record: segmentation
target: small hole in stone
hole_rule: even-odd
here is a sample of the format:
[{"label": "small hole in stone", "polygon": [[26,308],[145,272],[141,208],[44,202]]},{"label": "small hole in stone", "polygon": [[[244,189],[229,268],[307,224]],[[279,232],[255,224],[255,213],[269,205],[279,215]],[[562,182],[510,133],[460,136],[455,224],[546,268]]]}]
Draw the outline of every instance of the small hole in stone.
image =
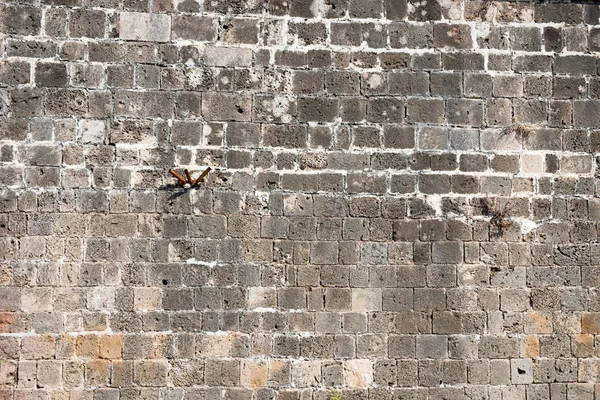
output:
[{"label": "small hole in stone", "polygon": [[227,182],[229,180],[226,178],[222,178],[223,183],[224,182]]},{"label": "small hole in stone", "polygon": [[244,112],[243,108],[239,106],[237,106],[237,111],[239,114],[243,114]]},{"label": "small hole in stone", "polygon": [[163,278],[162,283],[163,285],[167,285],[168,284],[168,280],[164,279]]},{"label": "small hole in stone", "polygon": [[517,371],[519,375],[522,375],[526,373],[526,371],[520,368],[517,368]]}]

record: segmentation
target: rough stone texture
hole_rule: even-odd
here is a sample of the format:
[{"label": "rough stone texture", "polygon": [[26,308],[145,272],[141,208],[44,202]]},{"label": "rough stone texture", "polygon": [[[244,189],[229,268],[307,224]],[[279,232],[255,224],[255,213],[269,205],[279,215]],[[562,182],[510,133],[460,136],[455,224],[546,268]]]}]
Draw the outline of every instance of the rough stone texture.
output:
[{"label": "rough stone texture", "polygon": [[[594,2],[442,0],[93,0],[0,0],[0,399],[331,400],[338,390],[343,400],[457,399],[500,400],[583,400],[600,398],[600,202],[597,198],[600,148],[599,5]],[[209,165],[212,169],[204,182],[189,189],[178,188],[169,168],[197,176]]]}]

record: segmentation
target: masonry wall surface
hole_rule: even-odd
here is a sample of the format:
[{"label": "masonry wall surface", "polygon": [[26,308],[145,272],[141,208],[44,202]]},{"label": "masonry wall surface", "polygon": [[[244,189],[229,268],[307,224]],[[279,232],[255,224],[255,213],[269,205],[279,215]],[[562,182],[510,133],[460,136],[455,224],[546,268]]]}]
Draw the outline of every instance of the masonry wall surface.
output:
[{"label": "masonry wall surface", "polygon": [[[600,269],[598,175],[597,155],[600,151],[599,5],[518,3],[463,0],[266,0],[3,0],[0,13],[0,399],[182,399],[291,400],[366,399],[589,400],[600,397]],[[167,170],[188,168],[196,178],[208,165],[213,169],[201,185],[182,190]]]}]

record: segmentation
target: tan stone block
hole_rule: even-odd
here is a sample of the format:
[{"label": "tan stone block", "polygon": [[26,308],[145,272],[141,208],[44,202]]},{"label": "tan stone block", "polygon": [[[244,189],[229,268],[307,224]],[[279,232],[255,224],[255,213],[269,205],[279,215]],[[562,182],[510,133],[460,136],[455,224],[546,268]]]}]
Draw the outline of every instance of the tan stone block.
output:
[{"label": "tan stone block", "polygon": [[269,334],[256,333],[251,335],[251,355],[257,356],[264,355],[268,355],[272,354],[272,336]]},{"label": "tan stone block", "polygon": [[17,331],[19,330],[19,323],[21,319],[21,314],[17,313],[9,312],[0,312],[0,333],[5,333]]},{"label": "tan stone block", "polygon": [[3,286],[7,285],[12,281],[13,277],[13,270],[11,266],[7,263],[0,263],[0,285]]},{"label": "tan stone block", "polygon": [[60,361],[52,360],[40,360],[37,364],[37,384],[39,388],[59,388],[62,384],[62,364]]},{"label": "tan stone block", "polygon": [[352,311],[357,312],[382,311],[382,290],[378,288],[368,288],[362,289],[352,288]]},{"label": "tan stone block", "polygon": [[24,288],[21,293],[21,309],[25,312],[31,313],[32,312],[52,312],[52,293],[51,289],[47,288]]},{"label": "tan stone block", "polygon": [[572,155],[570,156],[562,157],[560,163],[560,169],[562,173],[570,173],[583,174],[591,172],[592,167],[593,163],[593,159],[591,155]]},{"label": "tan stone block", "polygon": [[75,350],[78,357],[93,358],[98,358],[99,354],[99,348],[100,344],[98,336],[91,334],[86,335],[82,335],[77,337]]},{"label": "tan stone block", "polygon": [[551,314],[542,312],[535,311],[532,311],[524,313],[524,329],[525,333],[532,334],[548,334],[552,333],[552,318]]},{"label": "tan stone block", "polygon": [[196,337],[196,354],[201,357],[225,357],[229,355],[231,349],[232,337],[229,335],[215,335],[207,334],[205,335],[200,335]]},{"label": "tan stone block", "polygon": [[262,387],[266,386],[268,377],[268,365],[266,361],[260,361],[242,360],[241,369],[241,385],[254,390]]},{"label": "tan stone block", "polygon": [[19,257],[22,259],[39,259],[44,258],[46,251],[46,247],[47,239],[44,237],[24,237],[20,239],[20,248]]},{"label": "tan stone block", "polygon": [[21,347],[19,339],[14,337],[0,337],[0,359],[3,360],[14,359],[18,359]]},{"label": "tan stone block", "polygon": [[70,392],[70,400],[93,400],[93,394],[94,394],[93,390],[75,389]]},{"label": "tan stone block", "polygon": [[268,262],[273,260],[273,242],[270,240],[245,240],[244,243],[243,255],[245,261],[254,262],[258,262],[263,261]]},{"label": "tan stone block", "polygon": [[523,154],[521,157],[521,172],[526,173],[540,173],[544,172],[544,162],[545,156],[542,154]]},{"label": "tan stone block", "polygon": [[58,213],[54,216],[54,231],[55,235],[60,236],[83,236],[85,233],[89,216],[84,214]]},{"label": "tan stone block", "polygon": [[582,333],[595,334],[600,334],[600,313],[584,313],[581,318],[581,323]]},{"label": "tan stone block", "polygon": [[310,255],[310,242],[305,242],[295,241],[294,244],[294,250],[293,259],[294,257],[293,263],[299,265],[305,265],[309,263]]},{"label": "tan stone block", "polygon": [[[512,178],[512,184],[513,192],[516,193],[518,192],[533,193],[534,189],[534,181],[532,177],[522,178]],[[522,263],[525,263],[525,260],[516,260]],[[518,265],[524,265],[520,264]]]},{"label": "tan stone block", "polygon": [[171,17],[167,14],[140,13],[136,12],[120,12],[120,28],[119,35],[121,39],[126,40],[143,41],[162,42],[166,42],[170,40],[171,30]]},{"label": "tan stone block", "polygon": [[205,49],[204,58],[206,65],[213,66],[234,66],[238,67],[243,66],[250,66],[252,61],[252,53],[251,49],[241,48],[231,48],[223,47],[207,46]]},{"label": "tan stone block", "polygon": [[83,252],[82,253],[83,243],[83,238],[69,238],[65,240],[65,260],[70,261],[81,261]]},{"label": "tan stone block", "polygon": [[48,394],[45,390],[39,389],[25,389],[23,390],[18,390],[14,392],[14,400],[44,400],[49,399]]},{"label": "tan stone block", "polygon": [[134,311],[142,312],[151,311],[157,310],[162,308],[162,291],[157,288],[134,288]]},{"label": "tan stone block", "polygon": [[285,360],[268,360],[268,386],[277,387],[286,386],[290,386],[290,362]]},{"label": "tan stone block", "polygon": [[128,361],[116,360],[112,362],[112,377],[111,382],[113,386],[118,387],[127,387],[133,385],[133,361]]},{"label": "tan stone block", "polygon": [[48,392],[49,394],[49,398],[52,400],[70,400],[71,396],[69,392],[68,391],[60,390],[53,390]]},{"label": "tan stone block", "polygon": [[110,381],[110,361],[104,360],[91,360],[86,363],[85,369],[85,373],[86,385],[99,387],[108,385]]},{"label": "tan stone block", "polygon": [[594,335],[588,334],[578,334],[573,336],[571,342],[572,352],[574,356],[580,358],[591,357],[595,357],[594,340]]},{"label": "tan stone block", "polygon": [[122,335],[102,335],[100,338],[100,358],[109,359],[116,359],[121,358],[122,345],[123,341],[122,339]]},{"label": "tan stone block", "polygon": [[249,290],[249,296],[248,307],[253,309],[256,308],[273,308],[277,307],[277,294],[275,288],[267,287],[250,287]]},{"label": "tan stone block", "polygon": [[539,356],[539,350],[540,346],[538,337],[534,335],[527,335],[522,337],[520,353],[521,357],[530,358]]},{"label": "tan stone block", "polygon": [[17,387],[20,389],[28,389],[37,387],[37,378],[36,380],[37,372],[37,365],[36,361],[20,361],[18,368],[18,382]]},{"label": "tan stone block", "polygon": [[[56,288],[54,292],[54,307],[56,311],[75,311],[79,309],[85,308],[86,302],[86,293],[85,289],[70,287],[66,287],[62,288]],[[73,278],[76,282],[76,277],[78,273],[78,269],[73,269]],[[71,263],[66,267],[70,269]]]},{"label": "tan stone block", "polygon": [[6,361],[2,360],[0,363],[0,388],[6,387],[10,388],[15,386],[17,375],[17,366],[16,362],[12,361]]},{"label": "tan stone block", "polygon": [[65,361],[63,367],[63,387],[68,388],[81,387],[84,382],[84,363],[77,361]]},{"label": "tan stone block", "polygon": [[87,305],[88,309],[93,310],[105,310],[109,311],[114,310],[115,294],[115,289],[111,287],[95,287],[88,291]]},{"label": "tan stone block", "polygon": [[[64,255],[65,251],[66,242],[64,238],[53,238],[47,242],[47,257],[49,260],[56,261],[60,259]],[[58,276],[51,278],[57,279]]]},{"label": "tan stone block", "polygon": [[139,361],[134,361],[134,382],[141,386],[165,386],[167,382],[168,363],[166,361],[154,360],[141,360]]},{"label": "tan stone block", "polygon": [[373,383],[373,368],[371,360],[363,359],[356,359],[352,360],[348,360],[344,361],[344,380],[347,387],[352,389],[365,388],[371,387]]},{"label": "tan stone block", "polygon": [[22,342],[21,359],[46,359],[53,358],[55,354],[55,338],[51,336],[31,336],[23,338]]},{"label": "tan stone block", "polygon": [[578,367],[578,382],[592,382],[594,383],[600,381],[600,361],[597,359],[580,359]]},{"label": "tan stone block", "polygon": [[198,386],[204,384],[204,360],[193,360],[184,359],[180,360],[171,360],[171,368],[169,372],[170,383],[176,386],[181,387]]},{"label": "tan stone block", "polygon": [[554,312],[552,316],[553,316],[553,329],[554,333],[563,333],[571,335],[582,333],[587,333],[582,331],[582,319],[579,313],[567,312]]},{"label": "tan stone block", "polygon": [[299,388],[306,388],[318,386],[321,381],[321,365],[320,361],[296,360],[292,363],[292,386]]},{"label": "tan stone block", "polygon": [[66,313],[64,317],[64,321],[65,331],[70,332],[74,332],[81,331],[82,329],[82,318],[79,314],[73,313]]},{"label": "tan stone block", "polygon": [[88,331],[103,331],[107,329],[108,325],[107,314],[99,312],[87,312],[82,315],[83,330]]},{"label": "tan stone block", "polygon": [[296,332],[313,332],[315,324],[313,313],[306,313],[294,313],[290,314],[289,319],[289,326],[291,331]]}]

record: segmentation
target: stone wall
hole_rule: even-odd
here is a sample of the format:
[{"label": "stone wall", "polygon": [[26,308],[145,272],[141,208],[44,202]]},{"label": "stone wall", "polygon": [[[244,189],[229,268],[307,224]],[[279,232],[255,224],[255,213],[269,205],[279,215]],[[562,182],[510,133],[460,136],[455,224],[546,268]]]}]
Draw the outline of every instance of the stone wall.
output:
[{"label": "stone wall", "polygon": [[[516,399],[589,400],[600,397],[600,260],[596,154],[600,152],[599,5],[541,4],[461,0],[159,0],[3,0],[0,11],[0,399],[188,399],[285,400]],[[195,177],[209,165],[213,169],[202,184],[186,190],[167,171],[189,169]]]}]

